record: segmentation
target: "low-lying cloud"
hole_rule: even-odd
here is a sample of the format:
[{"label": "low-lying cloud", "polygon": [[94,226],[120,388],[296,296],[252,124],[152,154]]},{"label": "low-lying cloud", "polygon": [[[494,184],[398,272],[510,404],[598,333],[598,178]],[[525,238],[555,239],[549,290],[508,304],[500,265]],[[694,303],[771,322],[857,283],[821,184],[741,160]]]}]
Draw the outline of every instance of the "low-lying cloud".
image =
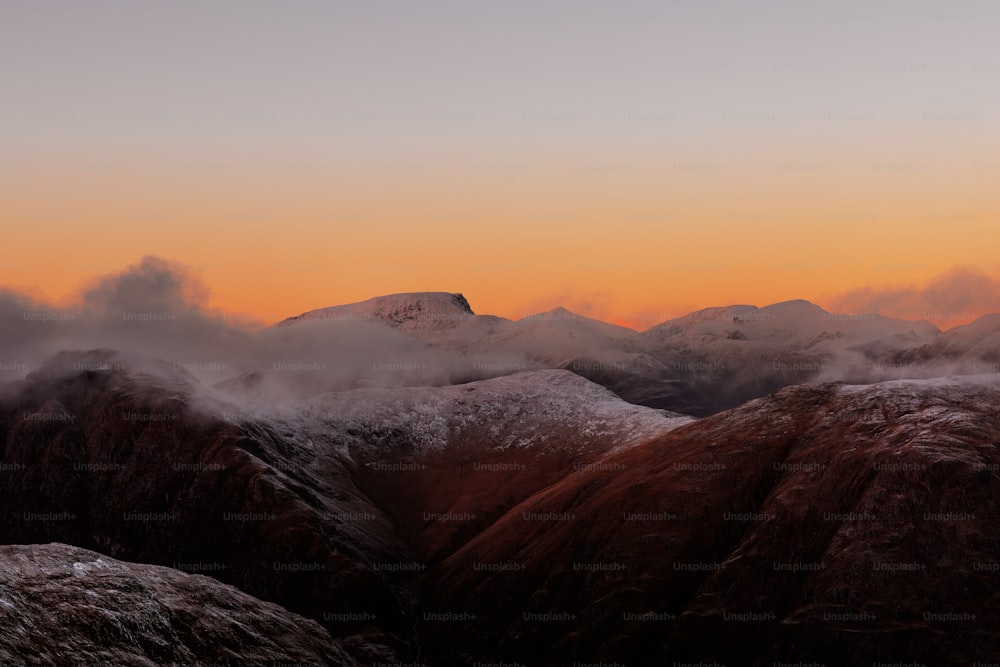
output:
[{"label": "low-lying cloud", "polygon": [[179,263],[149,256],[118,273],[103,276],[86,287],[72,305],[59,307],[10,290],[0,291],[0,379],[9,380],[24,376],[63,350],[112,349],[134,358],[162,360],[210,385],[222,382],[231,391],[264,400],[275,400],[358,386],[442,385],[505,374],[491,370],[527,367],[523,358],[470,355],[437,348],[376,322],[322,320],[300,323],[293,327],[272,328],[231,318],[208,307],[209,291],[204,283]]},{"label": "low-lying cloud", "polygon": [[926,319],[944,328],[948,328],[974,320],[983,313],[1000,312],[1000,280],[979,269],[958,266],[945,273],[935,277],[925,284],[896,287],[865,287],[853,290],[834,298],[830,304],[831,310],[838,312],[873,312],[904,319]]},{"label": "low-lying cloud", "polygon": [[[326,391],[348,388],[454,384],[544,367],[562,367],[620,379],[623,391],[673,392],[679,382],[699,391],[723,393],[733,386],[748,387],[744,393],[755,395],[787,381],[804,381],[808,373],[788,374],[774,363],[794,365],[803,360],[820,365],[819,379],[865,382],[897,377],[930,377],[944,373],[977,372],[977,355],[968,364],[942,368],[939,361],[901,355],[904,348],[924,345],[931,333],[899,337],[862,320],[860,338],[849,347],[823,341],[839,339],[826,331],[813,342],[821,347],[803,349],[778,342],[754,344],[702,336],[686,347],[675,341],[650,346],[637,334],[608,327],[562,322],[563,316],[517,323],[502,320],[463,320],[456,339],[437,346],[374,320],[319,318],[273,328],[232,317],[209,306],[209,287],[181,264],[149,256],[134,265],[92,281],[69,306],[56,306],[20,292],[0,289],[0,381],[23,377],[63,351],[116,350],[135,360],[163,360],[142,366],[157,374],[165,368],[195,376],[203,387],[216,387],[234,400],[261,401],[277,406]],[[958,267],[922,286],[856,289],[833,300],[831,310],[843,313],[878,313],[908,319],[927,319],[945,327],[960,324],[988,311],[1000,311],[1000,283],[980,270]],[[680,359],[725,363],[704,387],[670,365]],[[854,320],[822,322],[831,331]],[[594,302],[589,312],[605,310]],[[811,320],[798,323],[808,332]]]}]

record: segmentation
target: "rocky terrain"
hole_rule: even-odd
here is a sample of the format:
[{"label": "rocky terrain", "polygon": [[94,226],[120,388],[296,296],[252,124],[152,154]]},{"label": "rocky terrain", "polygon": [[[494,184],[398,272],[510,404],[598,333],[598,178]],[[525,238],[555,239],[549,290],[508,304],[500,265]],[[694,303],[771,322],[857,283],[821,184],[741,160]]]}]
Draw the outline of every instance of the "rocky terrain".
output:
[{"label": "rocky terrain", "polygon": [[186,574],[171,568],[120,562],[98,553],[61,544],[0,546],[0,663],[7,665],[111,665],[151,667],[165,665],[358,665],[319,624],[291,613],[277,605],[263,602],[212,578]]}]

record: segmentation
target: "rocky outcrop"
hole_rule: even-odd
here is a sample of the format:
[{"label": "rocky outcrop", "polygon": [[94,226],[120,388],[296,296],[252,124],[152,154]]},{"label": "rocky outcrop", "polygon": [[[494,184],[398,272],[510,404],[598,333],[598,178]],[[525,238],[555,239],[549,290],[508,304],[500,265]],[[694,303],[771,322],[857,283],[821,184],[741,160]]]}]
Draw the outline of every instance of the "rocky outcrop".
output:
[{"label": "rocky outcrop", "polygon": [[170,568],[121,562],[94,552],[61,544],[0,546],[0,662],[6,665],[105,665],[140,666],[198,664],[263,666],[284,663],[344,666],[358,665],[318,623],[294,614],[277,605],[263,602],[212,578],[186,574]]}]

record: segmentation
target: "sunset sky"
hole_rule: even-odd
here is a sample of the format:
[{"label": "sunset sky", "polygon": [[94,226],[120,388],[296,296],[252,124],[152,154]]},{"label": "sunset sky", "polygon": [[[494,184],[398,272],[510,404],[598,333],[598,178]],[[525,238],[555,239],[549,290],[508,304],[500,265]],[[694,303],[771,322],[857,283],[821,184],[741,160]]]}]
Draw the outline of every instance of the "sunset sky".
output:
[{"label": "sunset sky", "polygon": [[69,300],[93,276],[120,270],[149,254],[182,262],[211,287],[211,305],[271,321],[306,310],[398,291],[462,291],[477,312],[515,317],[560,306],[641,329],[698,307],[802,298],[852,309],[871,305],[855,290],[912,290],[888,314],[916,318],[944,310],[973,315],[1000,308],[995,280],[1000,274],[1000,4],[987,2],[773,2],[403,1],[235,0],[152,2],[3,2],[0,21],[0,284],[54,300]]}]

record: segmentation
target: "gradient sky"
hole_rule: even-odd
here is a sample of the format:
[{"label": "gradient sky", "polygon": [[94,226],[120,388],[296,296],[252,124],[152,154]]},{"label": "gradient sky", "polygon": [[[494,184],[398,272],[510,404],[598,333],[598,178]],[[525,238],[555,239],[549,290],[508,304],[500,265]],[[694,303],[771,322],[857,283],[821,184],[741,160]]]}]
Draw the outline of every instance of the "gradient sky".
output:
[{"label": "gradient sky", "polygon": [[999,276],[1000,218],[1000,4],[991,2],[585,2],[231,1],[25,1],[0,4],[0,283],[58,299],[69,299],[85,280],[154,254],[186,263],[211,286],[213,305],[271,321],[304,310],[399,291],[462,291],[477,311],[514,317],[559,306],[641,328],[698,307],[804,298],[824,303],[861,287],[921,286],[957,266]]}]

